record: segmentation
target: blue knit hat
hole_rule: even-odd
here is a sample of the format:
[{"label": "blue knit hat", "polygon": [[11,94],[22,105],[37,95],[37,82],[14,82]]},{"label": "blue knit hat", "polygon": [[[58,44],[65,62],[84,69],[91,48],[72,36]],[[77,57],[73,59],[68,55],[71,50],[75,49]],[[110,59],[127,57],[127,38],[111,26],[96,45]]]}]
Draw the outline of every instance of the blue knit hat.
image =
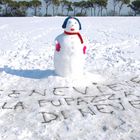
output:
[{"label": "blue knit hat", "polygon": [[72,18],[76,20],[79,24],[79,30],[81,30],[81,23],[80,22],[77,18],[70,16],[66,18],[62,26],[62,28],[64,28],[65,30],[68,20]]}]

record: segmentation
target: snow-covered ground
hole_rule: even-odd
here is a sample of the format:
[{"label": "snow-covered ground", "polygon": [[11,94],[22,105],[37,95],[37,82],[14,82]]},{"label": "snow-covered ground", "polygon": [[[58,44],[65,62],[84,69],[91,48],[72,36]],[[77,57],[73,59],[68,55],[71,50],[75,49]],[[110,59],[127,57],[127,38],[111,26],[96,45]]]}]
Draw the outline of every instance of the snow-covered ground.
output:
[{"label": "snow-covered ground", "polygon": [[53,63],[54,45],[54,38],[63,31],[61,27],[65,17],[59,17],[41,18],[36,17],[32,18],[0,18],[0,140],[140,140],[140,54],[140,18],[130,17],[97,17],[99,18],[83,17],[79,18],[82,24],[82,29],[81,33],[87,37],[89,41],[88,50],[86,56],[85,72],[86,71],[90,72],[90,75],[82,77],[78,79],[64,78],[55,75]]}]

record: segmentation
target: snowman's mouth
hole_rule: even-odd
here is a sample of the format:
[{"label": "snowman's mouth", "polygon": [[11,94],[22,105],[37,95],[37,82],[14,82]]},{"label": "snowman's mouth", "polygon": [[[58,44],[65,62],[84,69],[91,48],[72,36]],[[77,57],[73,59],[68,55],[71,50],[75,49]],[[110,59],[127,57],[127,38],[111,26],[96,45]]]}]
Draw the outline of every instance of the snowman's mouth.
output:
[{"label": "snowman's mouth", "polygon": [[73,31],[76,29],[72,28],[69,30]]}]

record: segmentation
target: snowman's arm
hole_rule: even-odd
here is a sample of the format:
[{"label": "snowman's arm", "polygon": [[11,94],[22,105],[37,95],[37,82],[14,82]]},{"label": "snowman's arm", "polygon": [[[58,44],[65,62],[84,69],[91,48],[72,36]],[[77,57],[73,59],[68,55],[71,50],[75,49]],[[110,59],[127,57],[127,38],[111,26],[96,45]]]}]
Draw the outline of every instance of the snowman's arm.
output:
[{"label": "snowman's arm", "polygon": [[88,44],[88,38],[85,36],[83,36],[84,43],[83,46],[83,54],[86,54],[86,52]]},{"label": "snowman's arm", "polygon": [[56,40],[55,43],[55,48],[57,52],[59,52],[61,47],[59,42]]},{"label": "snowman's arm", "polygon": [[87,48],[84,44],[83,50],[83,54],[86,54],[86,50]]}]

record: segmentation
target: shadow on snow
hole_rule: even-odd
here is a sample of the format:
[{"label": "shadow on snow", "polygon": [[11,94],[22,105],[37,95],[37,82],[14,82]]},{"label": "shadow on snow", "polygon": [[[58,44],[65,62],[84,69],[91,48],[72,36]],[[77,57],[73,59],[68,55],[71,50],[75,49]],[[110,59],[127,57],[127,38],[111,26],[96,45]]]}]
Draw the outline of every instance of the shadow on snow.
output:
[{"label": "shadow on snow", "polygon": [[26,78],[40,79],[49,77],[50,76],[56,76],[55,72],[53,71],[55,70],[48,70],[50,69],[46,70],[35,69],[31,70],[21,70],[23,69],[19,70],[13,69],[6,66],[4,68],[0,68],[0,72],[4,71],[5,72],[8,74],[14,75]]}]

